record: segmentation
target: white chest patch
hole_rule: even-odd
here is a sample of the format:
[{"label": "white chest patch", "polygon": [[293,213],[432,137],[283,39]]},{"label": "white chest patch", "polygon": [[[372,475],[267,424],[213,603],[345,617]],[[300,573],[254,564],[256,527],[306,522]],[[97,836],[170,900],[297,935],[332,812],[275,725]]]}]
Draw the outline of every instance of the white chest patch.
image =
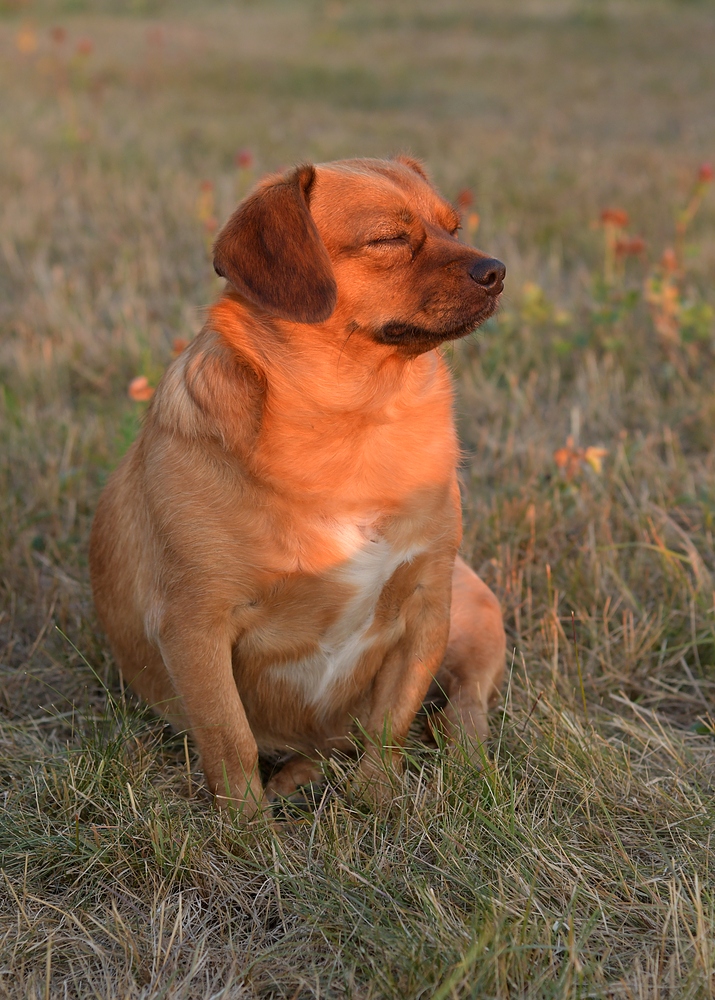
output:
[{"label": "white chest patch", "polygon": [[313,704],[321,702],[332,685],[341,678],[349,677],[355,669],[365,651],[374,643],[376,637],[368,635],[372,625],[378,600],[386,583],[401,564],[409,562],[423,550],[422,545],[400,550],[391,547],[389,542],[372,530],[370,525],[351,524],[338,526],[335,533],[344,544],[346,560],[335,572],[336,582],[350,585],[355,592],[344,607],[341,615],[327,631],[322,638],[319,650],[310,657],[280,666],[280,673],[301,689],[306,702]]}]

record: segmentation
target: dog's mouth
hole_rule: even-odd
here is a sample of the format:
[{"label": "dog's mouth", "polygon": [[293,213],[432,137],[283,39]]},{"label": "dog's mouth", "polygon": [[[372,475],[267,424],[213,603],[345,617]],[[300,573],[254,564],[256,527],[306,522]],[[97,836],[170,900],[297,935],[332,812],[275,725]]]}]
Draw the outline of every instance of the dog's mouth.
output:
[{"label": "dog's mouth", "polygon": [[386,323],[373,332],[373,336],[378,342],[402,348],[410,353],[421,353],[433,349],[445,341],[459,339],[471,333],[496,312],[498,304],[497,297],[487,301],[477,314],[473,314],[468,318],[457,323],[445,324],[437,328],[428,328],[416,324],[393,321]]}]

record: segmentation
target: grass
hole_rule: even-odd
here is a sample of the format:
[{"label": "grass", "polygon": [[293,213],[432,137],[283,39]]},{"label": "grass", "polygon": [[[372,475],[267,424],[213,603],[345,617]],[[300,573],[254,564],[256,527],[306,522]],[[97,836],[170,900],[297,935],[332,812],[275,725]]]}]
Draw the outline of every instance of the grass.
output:
[{"label": "grass", "polygon": [[[551,0],[511,3],[293,3],[265,0],[237,4],[73,3],[0,4],[0,604],[0,997],[328,998],[710,998],[715,991],[715,601],[714,323],[715,193],[697,169],[715,154],[715,16],[709,3]],[[211,809],[190,744],[169,732],[124,692],[93,615],[86,563],[88,529],[101,486],[136,432],[142,406],[127,399],[127,384],[139,374],[155,384],[178,338],[192,337],[218,287],[206,251],[214,228],[260,172],[300,160],[388,154],[402,148],[421,156],[450,198],[466,188],[465,233],[509,265],[508,292],[499,320],[452,350],[464,453],[465,553],[502,599],[513,654],[502,706],[493,714],[490,764],[477,774],[462,754],[414,746],[391,810],[377,816],[350,805],[338,762],[312,808],[283,822],[276,837],[259,826],[245,831]],[[628,210],[629,225],[602,227],[603,209]],[[642,253],[615,254],[625,237],[644,236]]]}]

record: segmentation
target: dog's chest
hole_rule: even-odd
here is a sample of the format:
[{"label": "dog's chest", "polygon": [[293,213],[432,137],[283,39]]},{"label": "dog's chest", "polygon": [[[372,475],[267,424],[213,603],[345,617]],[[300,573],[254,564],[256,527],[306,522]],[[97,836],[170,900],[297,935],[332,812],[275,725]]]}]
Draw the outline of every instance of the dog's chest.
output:
[{"label": "dog's chest", "polygon": [[337,603],[336,614],[330,625],[317,637],[316,650],[311,654],[274,667],[283,680],[298,689],[306,702],[317,705],[328,695],[333,685],[352,676],[366,655],[385,644],[386,630],[376,624],[376,610],[385,586],[401,565],[411,562],[424,547],[419,542],[400,546],[392,543],[375,529],[374,524],[366,520],[361,522],[333,523],[328,529],[345,556],[325,577],[325,594],[335,593]]}]

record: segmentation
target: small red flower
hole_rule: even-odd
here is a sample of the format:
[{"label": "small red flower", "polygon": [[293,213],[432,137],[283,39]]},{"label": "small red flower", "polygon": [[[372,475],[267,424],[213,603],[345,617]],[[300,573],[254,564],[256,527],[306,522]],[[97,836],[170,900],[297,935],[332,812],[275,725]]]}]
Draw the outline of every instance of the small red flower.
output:
[{"label": "small red flower", "polygon": [[464,211],[472,205],[474,201],[473,193],[470,189],[466,188],[459,192],[456,199],[456,203],[460,211]]},{"label": "small red flower", "polygon": [[50,31],[50,34],[53,42],[59,45],[63,43],[66,39],[67,33],[65,28],[61,26],[53,26]]},{"label": "small red flower", "polygon": [[92,53],[94,46],[92,40],[86,37],[79,40],[76,46],[76,54],[84,57],[88,56]]},{"label": "small red flower", "polygon": [[254,163],[254,157],[252,151],[246,148],[244,148],[237,151],[234,158],[236,166],[242,169],[250,169]]},{"label": "small red flower", "polygon": [[708,184],[712,182],[715,176],[715,172],[711,163],[703,163],[700,167],[698,173],[698,179],[700,183]]},{"label": "small red flower", "polygon": [[664,252],[661,259],[661,265],[664,271],[670,273],[675,273],[678,269],[678,259],[675,251],[671,248],[667,248]]},{"label": "small red flower", "polygon": [[644,252],[646,243],[642,237],[633,237],[632,238],[618,239],[615,244],[615,252],[617,256],[625,257],[626,256],[637,256]]},{"label": "small red flower", "polygon": [[203,192],[211,192],[214,188],[214,183],[210,180],[202,180],[200,183],[200,190]]},{"label": "small red flower", "polygon": [[628,225],[629,219],[628,215],[624,210],[611,208],[601,211],[600,221],[605,225],[612,225],[620,228],[624,228]]}]

